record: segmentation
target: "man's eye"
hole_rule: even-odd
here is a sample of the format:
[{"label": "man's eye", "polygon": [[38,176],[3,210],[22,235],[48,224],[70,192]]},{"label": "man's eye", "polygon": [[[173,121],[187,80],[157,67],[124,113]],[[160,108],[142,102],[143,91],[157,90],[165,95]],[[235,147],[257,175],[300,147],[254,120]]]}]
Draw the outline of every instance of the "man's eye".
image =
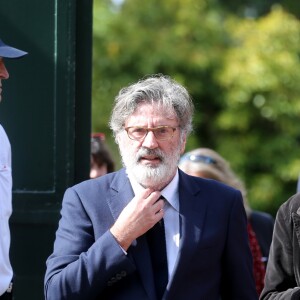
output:
[{"label": "man's eye", "polygon": [[157,130],[159,134],[163,134],[168,132],[168,129],[166,128],[160,128]]},{"label": "man's eye", "polygon": [[132,130],[132,133],[137,134],[144,134],[145,133],[145,129],[143,128],[136,128]]}]

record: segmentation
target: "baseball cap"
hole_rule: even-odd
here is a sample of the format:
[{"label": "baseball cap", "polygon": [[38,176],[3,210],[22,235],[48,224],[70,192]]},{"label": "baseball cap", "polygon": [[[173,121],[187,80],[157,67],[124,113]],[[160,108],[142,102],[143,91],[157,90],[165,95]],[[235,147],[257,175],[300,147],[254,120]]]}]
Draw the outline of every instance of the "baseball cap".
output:
[{"label": "baseball cap", "polygon": [[29,53],[26,52],[5,44],[0,38],[0,57],[9,58],[18,58],[23,56]]}]

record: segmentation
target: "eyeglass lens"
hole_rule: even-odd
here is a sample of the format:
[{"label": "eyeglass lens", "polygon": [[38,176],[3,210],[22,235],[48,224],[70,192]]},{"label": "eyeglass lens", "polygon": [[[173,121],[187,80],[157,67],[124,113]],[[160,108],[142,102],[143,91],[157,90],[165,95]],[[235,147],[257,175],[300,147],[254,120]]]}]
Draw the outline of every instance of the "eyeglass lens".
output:
[{"label": "eyeglass lens", "polygon": [[159,127],[154,128],[136,127],[130,127],[126,128],[129,138],[136,140],[141,140],[146,137],[149,131],[152,131],[157,140],[166,140],[172,138],[174,132],[176,128],[168,126],[161,126]]}]

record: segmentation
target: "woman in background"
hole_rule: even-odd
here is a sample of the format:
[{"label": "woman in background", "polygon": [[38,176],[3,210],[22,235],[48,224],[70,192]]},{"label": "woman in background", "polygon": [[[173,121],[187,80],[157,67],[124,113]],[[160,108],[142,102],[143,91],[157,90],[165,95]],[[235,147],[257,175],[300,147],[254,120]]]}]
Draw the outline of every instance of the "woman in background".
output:
[{"label": "woman in background", "polygon": [[199,148],[183,155],[179,163],[179,168],[189,175],[212,179],[222,182],[241,191],[243,197],[245,209],[248,221],[248,233],[251,251],[253,258],[253,267],[256,284],[256,288],[259,296],[264,286],[264,281],[266,265],[268,259],[270,246],[272,238],[274,223],[274,218],[269,214],[262,212],[252,210],[248,203],[247,198],[246,190],[243,183],[232,170],[229,163],[220,155],[214,150],[207,148]]},{"label": "woman in background", "polygon": [[90,174],[90,178],[94,178],[99,177],[108,173],[114,172],[115,168],[115,164],[108,148],[105,143],[105,137],[103,133],[93,133],[91,137],[91,159]]}]

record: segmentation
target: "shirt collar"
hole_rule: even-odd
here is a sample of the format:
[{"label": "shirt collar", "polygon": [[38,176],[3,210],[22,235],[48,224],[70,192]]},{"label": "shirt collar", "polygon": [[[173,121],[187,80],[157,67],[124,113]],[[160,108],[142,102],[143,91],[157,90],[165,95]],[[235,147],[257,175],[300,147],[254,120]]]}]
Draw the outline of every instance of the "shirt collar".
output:
[{"label": "shirt collar", "polygon": [[[162,196],[166,199],[171,206],[178,211],[179,211],[179,200],[178,191],[179,179],[178,168],[174,177],[170,183],[161,191]],[[134,194],[138,194],[140,192],[144,189],[134,178],[130,172],[129,173],[127,169],[126,171],[129,179],[133,190]]]}]

